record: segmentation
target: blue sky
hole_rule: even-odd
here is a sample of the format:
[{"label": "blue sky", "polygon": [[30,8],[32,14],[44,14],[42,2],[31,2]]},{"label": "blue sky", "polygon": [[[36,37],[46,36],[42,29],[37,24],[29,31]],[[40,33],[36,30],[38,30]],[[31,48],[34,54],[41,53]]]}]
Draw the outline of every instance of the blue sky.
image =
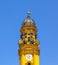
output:
[{"label": "blue sky", "polygon": [[0,65],[19,65],[18,49],[18,41],[20,38],[20,32],[19,32],[22,22],[27,16],[26,12],[29,10],[32,12],[31,18],[33,18],[35,20],[37,28],[38,28],[38,32],[37,35],[38,33],[38,38],[40,41],[40,51],[41,49],[40,58],[40,65],[58,65],[58,0],[0,0]]}]

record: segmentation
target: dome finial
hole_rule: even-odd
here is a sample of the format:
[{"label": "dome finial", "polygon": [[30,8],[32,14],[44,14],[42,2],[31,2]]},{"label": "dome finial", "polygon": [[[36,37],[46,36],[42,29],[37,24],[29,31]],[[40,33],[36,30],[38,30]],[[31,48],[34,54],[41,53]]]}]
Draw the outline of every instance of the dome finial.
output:
[{"label": "dome finial", "polygon": [[33,12],[29,11],[27,12],[28,16]]}]

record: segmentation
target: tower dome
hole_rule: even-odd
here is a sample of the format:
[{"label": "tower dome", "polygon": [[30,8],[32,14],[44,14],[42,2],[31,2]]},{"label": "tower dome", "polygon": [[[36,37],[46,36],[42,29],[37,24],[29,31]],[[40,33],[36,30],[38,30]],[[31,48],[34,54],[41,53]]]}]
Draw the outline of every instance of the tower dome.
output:
[{"label": "tower dome", "polygon": [[35,26],[35,21],[32,19],[31,18],[28,14],[27,18],[23,21],[23,26]]},{"label": "tower dome", "polygon": [[26,19],[23,20],[21,30],[19,31],[24,32],[25,30],[25,33],[28,29],[29,31],[29,32],[33,30],[33,32],[37,32],[37,28],[35,24],[35,22],[30,16],[31,12],[28,12],[28,17],[27,15]]}]

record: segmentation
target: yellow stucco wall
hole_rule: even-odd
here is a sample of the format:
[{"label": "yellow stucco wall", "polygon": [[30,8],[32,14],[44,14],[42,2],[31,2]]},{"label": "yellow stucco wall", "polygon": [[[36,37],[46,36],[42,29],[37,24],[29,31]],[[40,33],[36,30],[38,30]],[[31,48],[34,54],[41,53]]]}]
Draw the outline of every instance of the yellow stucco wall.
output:
[{"label": "yellow stucco wall", "polygon": [[34,55],[34,65],[40,65],[40,56],[35,54]]},{"label": "yellow stucco wall", "polygon": [[20,65],[27,65],[27,62],[31,62],[31,65],[40,65],[40,57],[38,55],[34,54],[32,60],[30,61],[26,60],[26,56],[23,54],[22,53],[20,60]]}]

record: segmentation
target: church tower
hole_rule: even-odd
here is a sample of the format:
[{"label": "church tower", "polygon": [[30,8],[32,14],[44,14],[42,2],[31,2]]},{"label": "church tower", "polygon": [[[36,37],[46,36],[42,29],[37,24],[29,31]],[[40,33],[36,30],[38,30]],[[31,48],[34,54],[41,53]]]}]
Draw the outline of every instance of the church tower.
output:
[{"label": "church tower", "polygon": [[19,45],[18,53],[19,57],[20,65],[40,65],[40,53],[39,44],[40,44],[38,40],[37,39],[37,28],[35,24],[35,22],[30,16],[30,12],[28,12],[28,14],[27,18],[23,21],[22,26],[20,30],[21,34],[21,40],[18,41]]}]

